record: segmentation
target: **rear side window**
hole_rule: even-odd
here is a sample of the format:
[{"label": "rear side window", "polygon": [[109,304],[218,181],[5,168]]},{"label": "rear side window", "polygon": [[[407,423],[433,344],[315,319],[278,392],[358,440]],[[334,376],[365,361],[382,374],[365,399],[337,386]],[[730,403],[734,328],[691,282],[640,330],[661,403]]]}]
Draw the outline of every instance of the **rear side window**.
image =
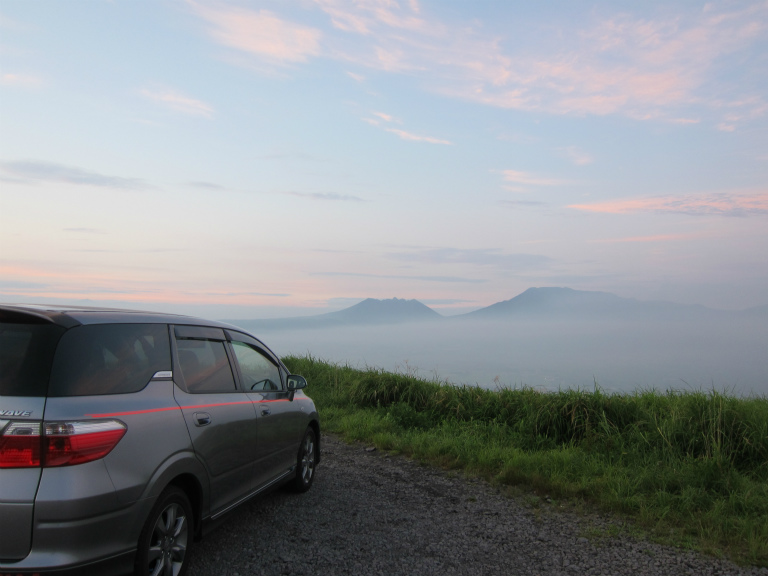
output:
[{"label": "rear side window", "polygon": [[235,383],[231,367],[222,341],[190,339],[176,339],[179,363],[189,393],[205,393],[232,392],[236,390]]},{"label": "rear side window", "polygon": [[13,323],[0,321],[0,396],[32,396],[41,397],[46,395],[51,368],[57,343],[66,329],[49,323]]},{"label": "rear side window", "polygon": [[133,393],[144,388],[156,372],[171,370],[171,360],[168,327],[163,324],[106,324],[81,326],[68,330],[61,340],[54,359],[49,396],[76,396]]}]

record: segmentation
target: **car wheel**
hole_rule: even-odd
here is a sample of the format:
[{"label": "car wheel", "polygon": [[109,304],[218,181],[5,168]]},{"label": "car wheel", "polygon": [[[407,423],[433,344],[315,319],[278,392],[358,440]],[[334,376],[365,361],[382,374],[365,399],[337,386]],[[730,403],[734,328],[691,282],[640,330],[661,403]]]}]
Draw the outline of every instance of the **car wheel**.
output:
[{"label": "car wheel", "polygon": [[311,488],[315,475],[315,467],[317,460],[317,450],[316,435],[314,429],[309,426],[305,434],[298,451],[296,477],[290,487],[296,492],[306,492]]},{"label": "car wheel", "polygon": [[135,576],[182,576],[187,570],[193,538],[193,518],[191,505],[185,493],[175,486],[169,486],[160,496],[148,517],[139,538],[135,571]]}]

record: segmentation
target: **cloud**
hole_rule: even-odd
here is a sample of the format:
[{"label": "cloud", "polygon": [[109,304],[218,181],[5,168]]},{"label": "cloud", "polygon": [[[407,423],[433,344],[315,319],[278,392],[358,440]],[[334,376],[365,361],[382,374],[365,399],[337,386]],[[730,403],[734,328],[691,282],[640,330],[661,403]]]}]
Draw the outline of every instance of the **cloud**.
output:
[{"label": "cloud", "polygon": [[364,35],[372,35],[383,26],[402,31],[423,31],[429,27],[429,23],[418,16],[420,8],[417,2],[411,1],[402,6],[389,0],[376,0],[365,2],[353,2],[341,0],[314,0],[315,4],[330,16],[334,27],[345,32],[352,32]]},{"label": "cloud", "polygon": [[688,234],[658,234],[660,235],[644,236],[630,237],[609,239],[595,240],[594,243],[644,243],[665,242],[682,240],[691,238],[695,236]]},{"label": "cloud", "polygon": [[[395,134],[404,140],[426,142],[434,144],[453,145],[453,143],[447,140],[429,136],[417,135],[401,129],[381,127],[383,130]],[[370,113],[377,118],[363,118],[364,121],[374,126],[381,126],[382,122],[387,123],[403,124],[400,120],[388,114],[381,112],[372,112]]]},{"label": "cloud", "polygon": [[161,103],[176,111],[186,114],[196,116],[202,116],[208,118],[212,117],[214,111],[211,106],[202,101],[182,95],[176,92],[169,90],[152,91],[144,89],[139,92],[145,97]]},{"label": "cloud", "polygon": [[[530,40],[512,28],[503,36],[492,31],[494,23],[441,21],[416,3],[387,0],[314,0],[313,5],[329,17],[324,29],[294,23],[268,11],[221,5],[213,7],[189,1],[194,12],[209,24],[211,37],[217,42],[269,62],[291,65],[318,56],[392,73],[418,75],[420,84],[432,92],[496,107],[570,115],[621,115],[640,120],[659,119],[681,124],[700,120],[680,116],[681,108],[693,106],[716,115],[740,101],[744,118],[767,113],[757,79],[763,77],[760,58],[742,59],[743,53],[764,38],[768,27],[768,3],[748,3],[745,7],[677,4],[650,17],[638,17],[630,13],[590,11],[586,21],[551,22]],[[728,129],[736,123],[730,120],[723,125]],[[347,73],[360,82],[362,75]]]},{"label": "cloud", "polygon": [[280,194],[316,200],[329,201],[340,201],[363,202],[365,200],[357,196],[351,195],[331,193],[305,193],[289,191],[281,192]]},{"label": "cloud", "polygon": [[401,139],[411,141],[417,141],[426,142],[434,144],[450,145],[454,144],[450,141],[428,136],[417,135],[403,130],[391,128],[384,128],[385,131],[398,135]]},{"label": "cloud", "polygon": [[292,295],[288,293],[271,293],[249,292],[201,292],[200,295],[205,296],[224,297],[243,296],[275,297],[283,298],[284,297],[289,297]]},{"label": "cloud", "polygon": [[400,123],[400,121],[395,119],[394,117],[388,114],[380,112],[372,112],[373,115],[386,122],[395,122]]},{"label": "cloud", "polygon": [[512,206],[517,207],[527,207],[544,206],[548,204],[546,202],[538,201],[515,200],[501,200],[500,203],[504,205]]},{"label": "cloud", "polygon": [[435,248],[416,249],[405,252],[390,253],[389,256],[397,260],[425,265],[464,264],[470,264],[480,266],[494,267],[506,270],[518,270],[534,268],[540,268],[547,265],[551,262],[551,258],[536,254],[527,254],[515,253],[509,254],[497,249],[459,249],[447,247]]},{"label": "cloud", "polygon": [[93,186],[98,187],[124,189],[146,189],[151,187],[142,179],[109,176],[72,167],[41,161],[0,161],[0,170],[21,182],[49,182]]},{"label": "cloud", "polygon": [[0,84],[7,86],[28,87],[33,87],[42,84],[42,80],[37,76],[25,74],[4,73],[0,75]]},{"label": "cloud", "polygon": [[589,154],[574,146],[558,148],[558,150],[575,165],[580,166],[590,164],[594,162],[594,158]]},{"label": "cloud", "polygon": [[210,24],[210,35],[216,42],[234,49],[278,63],[289,63],[302,62],[320,53],[320,40],[322,33],[317,29],[296,24],[280,18],[267,10],[254,10],[230,6],[206,6],[190,1],[193,11]]},{"label": "cloud", "polygon": [[566,181],[557,179],[541,177],[531,173],[527,172],[512,170],[501,170],[501,172],[505,181],[520,184],[540,186],[553,186],[567,183]]},{"label": "cloud", "polygon": [[387,279],[410,280],[432,282],[449,283],[485,283],[487,280],[450,276],[421,276],[399,275],[368,274],[364,273],[330,272],[318,272],[310,274],[313,276],[348,277],[357,277],[372,278]]},{"label": "cloud", "polygon": [[742,193],[720,193],[643,198],[618,200],[588,204],[578,204],[568,206],[574,209],[591,212],[614,214],[647,213],[675,213],[699,216],[743,216],[768,214],[768,192],[761,192],[752,194]]}]

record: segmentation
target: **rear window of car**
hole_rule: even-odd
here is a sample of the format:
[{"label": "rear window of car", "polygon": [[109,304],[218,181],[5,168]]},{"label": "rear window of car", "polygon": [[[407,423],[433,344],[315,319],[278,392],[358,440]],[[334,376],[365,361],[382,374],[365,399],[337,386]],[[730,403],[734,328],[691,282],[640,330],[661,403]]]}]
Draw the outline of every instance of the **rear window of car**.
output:
[{"label": "rear window of car", "polygon": [[144,388],[156,372],[171,370],[171,360],[168,327],[164,324],[98,324],[75,327],[67,331],[61,339],[54,360],[49,391],[49,396],[76,396],[133,393]]},{"label": "rear window of car", "polygon": [[46,395],[52,363],[57,344],[65,329],[56,325],[30,318],[26,323],[19,314],[16,317],[13,322],[0,321],[0,396],[24,396],[41,397]]}]

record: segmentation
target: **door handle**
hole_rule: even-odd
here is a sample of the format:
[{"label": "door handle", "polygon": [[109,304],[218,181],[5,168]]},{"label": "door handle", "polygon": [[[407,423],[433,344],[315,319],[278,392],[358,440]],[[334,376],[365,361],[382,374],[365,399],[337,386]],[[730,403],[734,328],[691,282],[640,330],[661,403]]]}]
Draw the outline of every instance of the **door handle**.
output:
[{"label": "door handle", "polygon": [[211,416],[207,413],[195,413],[194,416],[195,421],[195,425],[199,427],[205,426],[211,423]]},{"label": "door handle", "polygon": [[262,416],[266,416],[270,414],[271,414],[271,409],[267,407],[263,408],[262,408],[261,412]]}]

